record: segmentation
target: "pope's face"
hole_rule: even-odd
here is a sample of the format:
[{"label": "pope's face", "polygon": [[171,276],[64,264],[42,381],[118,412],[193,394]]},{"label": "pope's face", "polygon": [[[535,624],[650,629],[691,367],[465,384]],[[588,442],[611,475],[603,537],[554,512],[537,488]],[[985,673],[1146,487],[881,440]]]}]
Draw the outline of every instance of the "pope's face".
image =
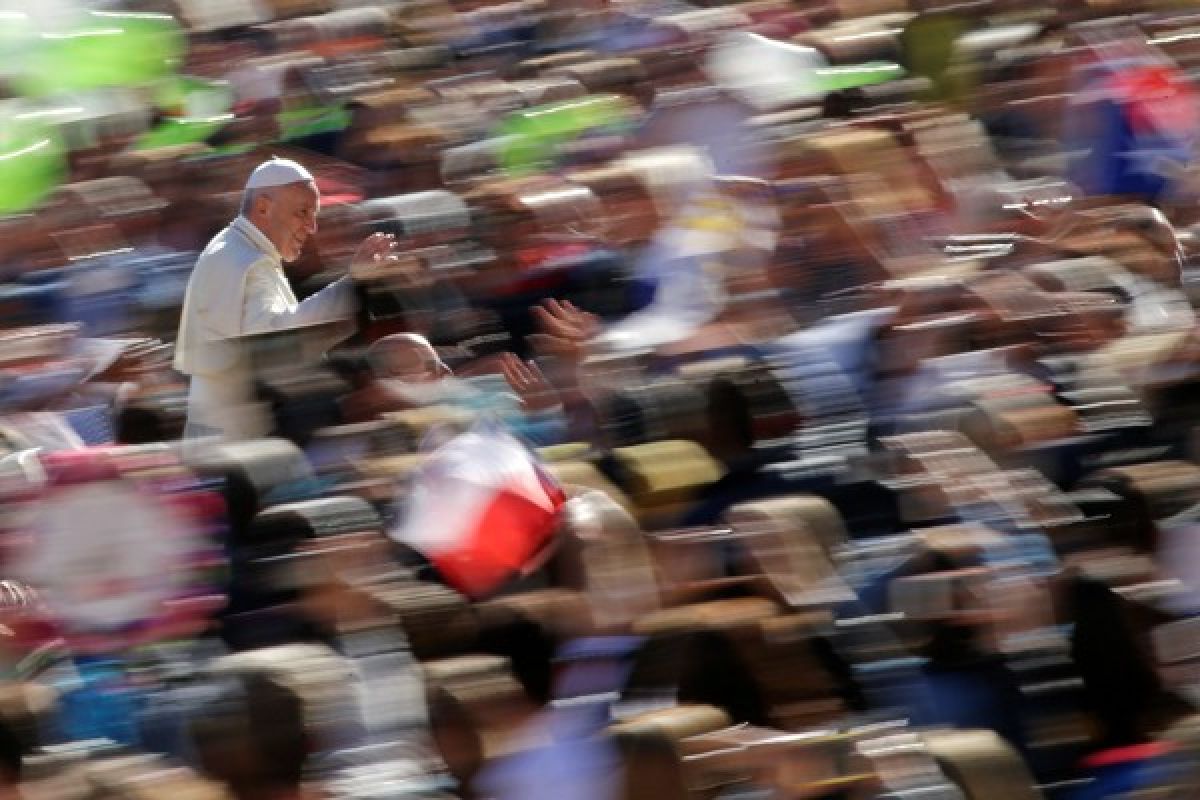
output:
[{"label": "pope's face", "polygon": [[279,188],[270,194],[263,210],[262,228],[265,235],[272,241],[284,262],[291,262],[299,257],[308,238],[316,232],[320,201],[319,192],[312,183],[299,183]]}]

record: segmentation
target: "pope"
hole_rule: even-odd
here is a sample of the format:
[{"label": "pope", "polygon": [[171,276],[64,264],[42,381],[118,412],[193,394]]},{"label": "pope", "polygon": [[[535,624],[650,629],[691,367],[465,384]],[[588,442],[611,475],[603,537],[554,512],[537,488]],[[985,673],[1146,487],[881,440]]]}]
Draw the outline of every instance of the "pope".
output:
[{"label": "pope", "polygon": [[[325,347],[350,334],[358,301],[352,278],[344,277],[302,302],[298,302],[284,272],[283,263],[295,260],[316,230],[321,197],[312,174],[301,165],[288,159],[272,158],[255,169],[245,185],[240,214],[209,243],[199,258],[188,283],[176,344],[174,367],[191,378],[185,439],[218,437],[227,440],[259,438],[271,432],[270,414],[257,402],[253,365],[241,337],[339,322]],[[392,236],[373,234],[360,244],[349,273],[358,276],[397,257],[396,242]]]}]

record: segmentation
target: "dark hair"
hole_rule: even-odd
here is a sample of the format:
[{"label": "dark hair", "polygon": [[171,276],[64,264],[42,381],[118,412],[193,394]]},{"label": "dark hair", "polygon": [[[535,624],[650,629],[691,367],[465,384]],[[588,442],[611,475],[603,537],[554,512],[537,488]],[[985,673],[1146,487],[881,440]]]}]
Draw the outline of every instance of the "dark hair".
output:
[{"label": "dark hair", "polygon": [[26,748],[21,737],[10,721],[0,716],[0,783],[14,785],[20,782],[23,766],[23,758]]},{"label": "dark hair", "polygon": [[609,444],[614,447],[619,447],[642,443],[650,438],[647,434],[647,423],[644,412],[636,397],[628,391],[617,391],[603,398],[597,403],[601,427]]},{"label": "dark hair", "polygon": [[367,384],[371,377],[371,370],[365,351],[345,352],[330,355],[326,362],[331,372],[338,378],[351,387],[361,387]]},{"label": "dark hair", "polygon": [[1137,645],[1136,636],[1123,612],[1121,598],[1109,587],[1096,580],[1076,576],[1068,585],[1068,597],[1074,629],[1071,638],[1070,653],[1084,684],[1084,705],[1101,725],[1100,744],[1105,747],[1119,747],[1142,743],[1149,734],[1147,723],[1153,707],[1162,698],[1162,686],[1153,668]]},{"label": "dark hair", "polygon": [[822,116],[827,119],[848,119],[864,111],[869,106],[867,94],[861,88],[851,88],[830,92],[823,101]]},{"label": "dark hair", "polygon": [[730,441],[747,449],[754,445],[753,417],[748,398],[737,381],[729,377],[718,377],[710,383],[708,393],[708,414],[710,422],[714,429],[718,426],[724,426]]},{"label": "dark hair", "polygon": [[556,646],[552,634],[542,625],[515,610],[496,605],[486,606],[480,620],[480,629],[477,644],[477,650],[509,658],[513,674],[529,699],[539,705],[544,705],[552,699],[553,663]]},{"label": "dark hair", "polygon": [[668,632],[651,635],[635,655],[624,692],[628,698],[672,689],[683,704],[711,705],[724,711],[736,722],[763,725],[770,724],[768,703],[750,665],[739,650],[731,633],[727,631],[692,630],[683,632]]},{"label": "dark hair", "polygon": [[120,444],[137,445],[171,441],[182,437],[184,429],[184,416],[166,403],[148,399],[138,401],[123,408],[117,413],[115,423],[115,439]]},{"label": "dark hair", "polygon": [[711,380],[707,393],[707,413],[710,429],[724,429],[730,443],[749,449],[760,441],[780,436],[792,430],[800,422],[797,410],[785,388],[765,365],[756,364],[737,371],[721,374]]},{"label": "dark hair", "polygon": [[216,702],[206,705],[200,716],[191,721],[190,734],[205,773],[229,786],[234,794],[267,788],[289,790],[300,786],[309,749],[305,725],[303,701],[293,691],[261,672],[248,672],[238,676],[220,694]]}]

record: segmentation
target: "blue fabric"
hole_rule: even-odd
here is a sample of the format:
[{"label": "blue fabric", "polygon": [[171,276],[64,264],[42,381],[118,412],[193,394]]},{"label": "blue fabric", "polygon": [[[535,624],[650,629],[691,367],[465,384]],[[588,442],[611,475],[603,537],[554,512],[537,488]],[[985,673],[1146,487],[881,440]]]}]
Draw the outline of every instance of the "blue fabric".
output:
[{"label": "blue fabric", "polygon": [[934,699],[929,685],[920,671],[921,660],[916,658],[906,658],[881,661],[857,665],[853,667],[855,681],[861,687],[869,707],[874,711],[885,712],[889,717],[928,720],[934,718]]},{"label": "blue fabric", "polygon": [[599,734],[612,720],[611,708],[627,681],[635,654],[645,641],[644,637],[628,636],[600,636],[580,638],[563,644],[554,659],[559,669],[553,692],[557,707],[555,714],[556,728],[562,733],[578,737]]},{"label": "blue fabric", "polygon": [[825,376],[831,380],[839,374],[845,378],[860,400],[871,395],[874,382],[874,335],[894,314],[894,309],[887,308],[853,313],[832,317],[805,330],[785,337],[777,342],[775,352],[782,356],[795,358],[798,364],[809,364],[820,361],[818,354],[828,359],[838,371],[828,371]]},{"label": "blue fabric", "polygon": [[100,446],[114,443],[115,435],[111,411],[107,406],[95,406],[86,408],[68,410],[61,413],[67,422],[87,446]]},{"label": "blue fabric", "polygon": [[820,345],[798,338],[781,342],[767,350],[794,402],[810,419],[820,420],[858,416],[865,413],[859,393],[859,388],[843,370],[828,349]]},{"label": "blue fabric", "polygon": [[[610,800],[620,795],[621,773],[621,759],[615,743],[609,737],[581,737],[561,736],[547,744],[520,751],[489,763],[475,780],[480,795],[502,800]],[[538,731],[538,739],[547,733],[562,732],[558,716],[550,713],[529,723],[527,727]]]},{"label": "blue fabric", "polygon": [[795,433],[793,467],[797,472],[813,475],[842,473],[850,459],[861,456],[865,451],[869,426],[869,413],[863,398],[873,383],[869,353],[873,346],[873,333],[890,312],[885,310],[882,314],[859,314],[836,317],[779,340],[765,349],[766,357],[795,405],[807,419],[805,425]]},{"label": "blue fabric", "polygon": [[151,309],[169,309],[182,306],[194,263],[190,260],[185,262],[143,266],[141,271],[143,282],[137,294],[137,302],[141,307]]},{"label": "blue fabric", "polygon": [[189,729],[190,721],[213,700],[213,689],[202,685],[193,685],[174,688],[166,688],[150,693],[138,717],[139,731],[143,746],[150,751],[177,758],[184,763],[197,763]]},{"label": "blue fabric", "polygon": [[[886,714],[888,718],[934,719],[934,703],[929,684],[922,672],[924,660],[912,655],[855,663],[851,667],[854,681],[861,691],[867,706],[871,711]],[[854,624],[844,624],[837,627],[831,644],[841,653],[852,653],[858,651],[877,652],[883,646],[891,644],[893,653],[903,652],[890,628],[878,619],[874,619],[875,613],[869,605],[860,599],[838,604],[836,611],[837,618],[844,623],[857,620]]]},{"label": "blue fabric", "polygon": [[22,374],[0,387],[0,408],[27,408],[37,406],[78,386],[83,380],[85,373],[83,369],[77,366],[52,365],[39,371]]},{"label": "blue fabric", "polygon": [[898,562],[885,562],[877,565],[876,570],[860,576],[860,582],[854,586],[860,602],[865,608],[867,614],[886,614],[890,609],[889,586],[894,579],[910,574],[911,568],[906,559]]},{"label": "blue fabric", "polygon": [[644,642],[644,636],[593,636],[569,640],[560,647],[557,658],[560,662],[570,662],[590,659],[625,658],[633,655]]},{"label": "blue fabric", "polygon": [[137,719],[143,700],[140,694],[127,683],[123,667],[119,662],[106,659],[79,658],[76,663],[78,680],[68,685],[59,685],[60,697],[60,730],[68,741],[104,739],[132,746],[141,745]]},{"label": "blue fabric", "polygon": [[1092,777],[1092,781],[1072,795],[1071,800],[1104,800],[1108,798],[1122,797],[1142,787],[1142,774],[1144,766],[1140,761],[1132,763],[1115,765],[1096,771]]},{"label": "blue fabric", "polygon": [[26,286],[45,286],[53,284],[61,284],[69,279],[70,268],[65,267],[58,268],[34,270],[21,274],[18,279],[19,283]]},{"label": "blue fabric", "polygon": [[68,279],[70,286],[68,307],[71,318],[83,324],[86,335],[101,336],[130,330],[135,325],[136,298],[142,283],[142,277],[135,266],[136,259],[130,257],[94,258],[71,268]]},{"label": "blue fabric", "polygon": [[1000,662],[946,669],[940,669],[927,666],[923,672],[934,704],[912,720],[915,725],[948,726],[965,729],[986,729],[994,731],[1023,753],[1026,748],[1026,740],[1019,714],[1021,706],[1021,694],[1013,675]]},{"label": "blue fabric", "polygon": [[72,321],[67,295],[68,284],[60,281],[31,286],[11,284],[0,286],[0,315],[8,326],[32,325]]},{"label": "blue fabric", "polygon": [[1067,143],[1067,150],[1086,149],[1088,154],[1073,163],[1068,177],[1090,195],[1125,195],[1145,198],[1150,201],[1157,200],[1170,185],[1169,179],[1156,173],[1156,161],[1163,157],[1182,165],[1192,160],[1186,142],[1179,138],[1146,131],[1134,131],[1126,106],[1111,99],[1104,99],[1074,110],[1079,122],[1074,135]]},{"label": "blue fabric", "polygon": [[567,421],[560,407],[531,413],[523,411],[519,400],[502,376],[487,375],[467,379],[471,385],[479,390],[478,394],[461,396],[453,399],[450,404],[481,414],[494,415],[513,434],[536,447],[547,446],[562,442],[567,432]]},{"label": "blue fabric", "polygon": [[270,489],[263,498],[262,503],[263,508],[271,506],[304,501],[317,498],[321,496],[325,488],[319,479],[315,477],[300,477],[295,479],[281,483]]},{"label": "blue fabric", "polygon": [[1069,800],[1114,800],[1127,797],[1133,792],[1168,785],[1178,785],[1186,773],[1186,763],[1177,757],[1169,756],[1135,760],[1092,769],[1090,774],[1091,782],[1083,786],[1069,796]]}]

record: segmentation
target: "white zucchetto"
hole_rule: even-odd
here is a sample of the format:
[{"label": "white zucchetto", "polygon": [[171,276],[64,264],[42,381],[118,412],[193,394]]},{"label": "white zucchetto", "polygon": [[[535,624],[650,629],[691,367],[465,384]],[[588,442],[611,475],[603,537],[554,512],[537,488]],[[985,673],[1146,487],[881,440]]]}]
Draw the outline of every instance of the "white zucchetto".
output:
[{"label": "white zucchetto", "polygon": [[313,175],[304,167],[295,161],[275,157],[259,165],[251,174],[244,189],[250,190],[308,182],[315,182]]}]

